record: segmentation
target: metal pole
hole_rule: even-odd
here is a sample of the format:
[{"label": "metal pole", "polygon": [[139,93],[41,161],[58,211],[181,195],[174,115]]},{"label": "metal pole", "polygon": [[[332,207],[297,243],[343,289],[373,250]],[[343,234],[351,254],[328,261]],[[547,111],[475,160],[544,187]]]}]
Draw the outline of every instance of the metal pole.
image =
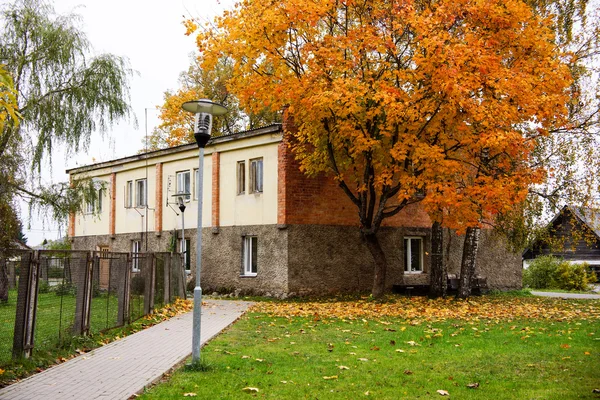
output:
[{"label": "metal pole", "polygon": [[183,258],[183,265],[182,263],[184,275],[183,275],[185,278],[185,270],[186,264],[185,266],[187,248],[185,243],[184,224],[184,211],[182,211],[182,230],[181,228],[182,235],[181,250]]},{"label": "metal pole", "polygon": [[204,148],[200,146],[199,151],[199,172],[198,185],[199,185],[198,204],[197,237],[196,266],[196,282],[194,290],[193,328],[192,349],[192,364],[195,365],[200,362],[201,332],[201,306],[202,300],[201,277],[202,225],[203,190],[203,170]]}]

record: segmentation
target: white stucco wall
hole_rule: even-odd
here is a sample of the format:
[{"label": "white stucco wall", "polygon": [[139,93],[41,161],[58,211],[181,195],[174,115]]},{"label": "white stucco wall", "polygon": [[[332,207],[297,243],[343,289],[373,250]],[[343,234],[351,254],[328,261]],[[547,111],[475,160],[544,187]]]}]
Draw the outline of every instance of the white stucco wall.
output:
[{"label": "white stucco wall", "polygon": [[[277,223],[277,197],[278,179],[277,167],[278,159],[277,144],[270,144],[258,145],[254,147],[222,152],[220,157],[221,161],[220,201],[221,207],[220,222],[222,226],[261,225]],[[250,159],[263,158],[263,193],[250,193],[249,189],[250,183]],[[237,195],[237,161],[245,161],[246,190],[244,194]]]},{"label": "white stucco wall", "polygon": [[98,171],[98,175],[90,175],[100,181],[103,181],[107,188],[103,191],[102,206],[102,212],[96,215],[83,213],[76,216],[75,222],[76,236],[85,236],[103,234],[108,232],[110,201],[109,188],[110,174],[108,174],[106,169]]},{"label": "white stucco wall", "polygon": [[[183,150],[165,154],[159,154],[146,160],[137,157],[109,162],[84,172],[73,171],[72,178],[76,179],[84,177],[98,178],[106,182],[107,189],[103,201],[103,212],[96,216],[78,214],[75,219],[75,236],[109,235],[110,185],[111,174],[116,173],[115,202],[115,234],[121,234],[146,231],[146,218],[148,232],[155,232],[155,217],[158,207],[162,207],[162,232],[181,228],[181,214],[178,208],[176,199],[172,195],[176,193],[176,173],[182,171],[190,171],[192,197],[186,204],[185,217],[185,228],[196,228],[198,202],[195,196],[195,170],[198,166],[198,151],[196,147],[190,147]],[[212,223],[212,152],[220,152],[220,226],[277,224],[277,180],[278,146],[281,140],[281,133],[273,133],[220,142],[205,149],[203,189],[203,227],[210,227]],[[263,193],[253,193],[237,194],[237,162],[242,160],[246,161],[246,187],[249,188],[250,178],[250,159],[263,158]],[[148,207],[126,207],[127,181],[133,181],[133,196],[136,189],[135,180],[147,179],[147,199]],[[162,163],[162,202],[156,204],[156,163]]]}]

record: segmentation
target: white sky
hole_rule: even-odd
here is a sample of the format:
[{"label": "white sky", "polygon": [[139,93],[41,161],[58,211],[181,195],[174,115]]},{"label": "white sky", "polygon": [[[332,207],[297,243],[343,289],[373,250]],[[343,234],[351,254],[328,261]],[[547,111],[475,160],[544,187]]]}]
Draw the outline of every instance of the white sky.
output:
[{"label": "white sky", "polygon": [[[156,107],[162,103],[164,91],[178,87],[178,75],[189,66],[191,53],[195,52],[195,38],[184,36],[183,15],[203,20],[211,20],[225,9],[233,7],[235,0],[180,0],[170,1],[148,0],[55,0],[54,5],[56,13],[63,14],[73,12],[82,16],[81,27],[88,37],[96,54],[108,53],[128,57],[132,69],[138,72],[131,80],[131,104],[139,125],[135,127],[133,121],[125,122],[113,127],[104,137],[97,133],[93,135],[88,151],[74,154],[57,151],[51,156],[52,166],[42,175],[45,183],[67,181],[66,169],[135,154],[142,148],[146,129],[145,112],[147,108],[147,130],[149,134],[158,123]],[[45,239],[54,240],[64,235],[66,227],[61,230],[51,221],[35,214],[29,219],[27,208],[23,205],[21,214],[29,246],[37,245]],[[31,229],[26,228],[30,221]]]}]

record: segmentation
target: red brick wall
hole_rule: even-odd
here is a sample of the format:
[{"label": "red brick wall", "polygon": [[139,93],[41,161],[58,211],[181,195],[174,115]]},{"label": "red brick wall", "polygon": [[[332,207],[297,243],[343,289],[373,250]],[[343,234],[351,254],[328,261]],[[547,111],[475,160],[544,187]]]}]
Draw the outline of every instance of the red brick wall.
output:
[{"label": "red brick wall", "polygon": [[215,228],[220,226],[220,152],[213,152],[212,155],[212,221],[212,227]]},{"label": "red brick wall", "polygon": [[[284,140],[280,143],[278,151],[279,173],[278,206],[278,224],[305,224],[326,225],[359,226],[358,209],[351,201],[333,179],[322,174],[311,178],[305,176],[299,169],[299,163],[294,157],[292,150],[289,146],[289,132],[294,132],[295,128],[285,109],[284,114]],[[431,227],[431,221],[425,211],[418,205],[411,205],[393,217],[386,219],[382,225],[384,226]]]}]

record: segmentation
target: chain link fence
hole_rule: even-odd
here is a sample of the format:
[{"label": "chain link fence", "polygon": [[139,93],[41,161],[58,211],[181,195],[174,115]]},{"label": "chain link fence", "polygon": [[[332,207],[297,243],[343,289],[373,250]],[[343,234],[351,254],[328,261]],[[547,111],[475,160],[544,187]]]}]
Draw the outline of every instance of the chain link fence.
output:
[{"label": "chain link fence", "polygon": [[14,250],[0,252],[0,339],[0,363],[9,362],[12,356],[13,339],[15,323],[17,300],[17,290],[19,282],[20,267],[22,256],[26,257],[29,253],[25,251]]},{"label": "chain link fence", "polygon": [[[185,274],[180,254],[162,253],[113,253],[105,251],[88,252],[84,251],[0,251],[0,342],[0,366],[13,358],[28,357],[33,349],[44,351],[67,345],[74,336],[102,331],[130,323],[179,297],[185,298]],[[7,300],[2,302],[3,284],[6,288]]]}]

